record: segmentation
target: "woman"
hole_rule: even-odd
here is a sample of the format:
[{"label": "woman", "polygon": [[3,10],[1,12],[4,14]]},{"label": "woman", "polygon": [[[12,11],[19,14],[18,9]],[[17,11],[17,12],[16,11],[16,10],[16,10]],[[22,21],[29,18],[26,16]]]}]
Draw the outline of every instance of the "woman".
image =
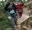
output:
[{"label": "woman", "polygon": [[[16,8],[14,2],[11,8],[10,3],[9,3],[7,4],[6,5],[5,10],[8,11],[8,15],[12,17],[11,22],[12,22],[12,26],[13,30],[16,30],[16,26],[15,28],[16,24]],[[10,6],[10,7],[9,8],[9,6]]]},{"label": "woman", "polygon": [[22,3],[17,3],[16,8],[18,12],[20,18],[22,16],[24,4]]}]

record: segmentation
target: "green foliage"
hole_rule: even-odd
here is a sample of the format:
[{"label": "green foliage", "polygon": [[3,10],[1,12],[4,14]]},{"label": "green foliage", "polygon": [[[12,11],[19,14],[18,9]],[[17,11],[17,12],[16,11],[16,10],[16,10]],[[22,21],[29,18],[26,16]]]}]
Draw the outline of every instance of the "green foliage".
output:
[{"label": "green foliage", "polygon": [[5,16],[5,17],[0,18],[0,27],[1,29],[0,30],[5,30],[7,28],[12,28],[12,24],[10,20]]},{"label": "green foliage", "polygon": [[24,3],[30,2],[29,1],[29,0],[19,0]]},{"label": "green foliage", "polygon": [[6,2],[2,1],[0,3],[0,12],[4,12],[5,10],[4,11],[5,3]]}]

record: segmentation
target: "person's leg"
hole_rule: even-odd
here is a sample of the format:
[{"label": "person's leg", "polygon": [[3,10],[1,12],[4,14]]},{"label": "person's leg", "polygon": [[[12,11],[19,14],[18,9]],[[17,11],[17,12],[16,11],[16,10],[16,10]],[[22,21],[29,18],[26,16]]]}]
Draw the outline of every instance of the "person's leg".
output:
[{"label": "person's leg", "polygon": [[16,30],[16,25],[13,25],[12,30]]},{"label": "person's leg", "polygon": [[12,16],[12,30],[16,30],[16,27],[15,20]]},{"label": "person's leg", "polygon": [[17,26],[17,17],[14,17],[14,21]]}]

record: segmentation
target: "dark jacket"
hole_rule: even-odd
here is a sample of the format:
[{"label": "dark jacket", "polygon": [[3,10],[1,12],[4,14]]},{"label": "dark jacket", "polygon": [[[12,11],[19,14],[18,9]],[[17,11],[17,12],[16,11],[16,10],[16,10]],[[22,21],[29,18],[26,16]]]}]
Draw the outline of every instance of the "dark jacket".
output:
[{"label": "dark jacket", "polygon": [[9,1],[4,8],[7,12],[8,10],[8,8],[10,4]]},{"label": "dark jacket", "polygon": [[[12,13],[10,13],[11,16],[16,16],[16,7],[15,7],[15,4],[13,3],[12,7],[10,6],[10,3],[7,3],[4,9],[9,12],[12,11],[12,8],[14,10],[15,13],[12,14]],[[10,7],[9,6],[10,6]],[[8,7],[9,7],[9,8]]]},{"label": "dark jacket", "polygon": [[12,9],[13,9],[15,13],[14,13],[10,15],[14,17],[15,15],[16,17],[16,7],[14,3],[13,2]]}]

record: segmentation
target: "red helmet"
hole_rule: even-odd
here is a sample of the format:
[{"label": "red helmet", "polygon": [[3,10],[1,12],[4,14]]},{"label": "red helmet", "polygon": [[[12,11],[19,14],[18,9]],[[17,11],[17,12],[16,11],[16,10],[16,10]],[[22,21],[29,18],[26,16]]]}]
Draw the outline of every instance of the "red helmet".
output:
[{"label": "red helmet", "polygon": [[16,6],[16,8],[18,12],[20,17],[21,17],[23,12],[23,8],[24,4],[22,3],[17,3]]},{"label": "red helmet", "polygon": [[16,9],[23,9],[24,4],[20,3],[17,3],[16,5]]}]

